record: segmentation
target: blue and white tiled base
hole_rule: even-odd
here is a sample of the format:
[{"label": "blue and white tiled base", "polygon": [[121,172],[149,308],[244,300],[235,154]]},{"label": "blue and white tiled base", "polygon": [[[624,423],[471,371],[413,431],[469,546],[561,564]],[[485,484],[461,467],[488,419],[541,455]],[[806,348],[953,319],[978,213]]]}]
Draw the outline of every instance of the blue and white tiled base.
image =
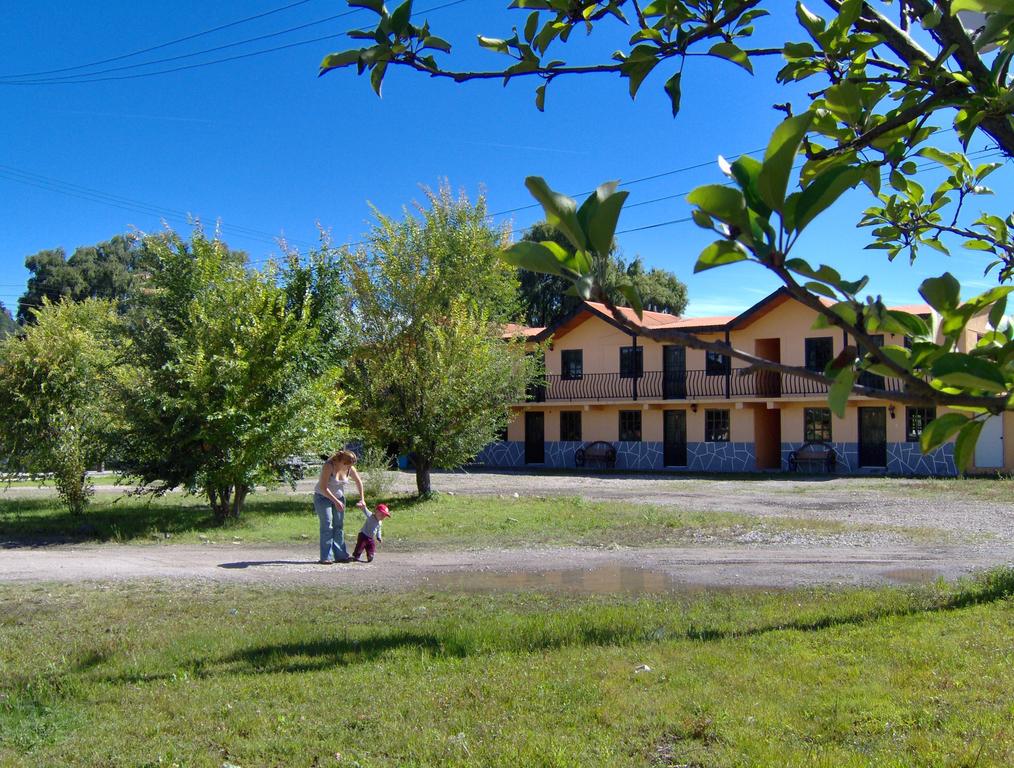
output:
[{"label": "blue and white tiled base", "polygon": [[756,457],[753,443],[717,442],[699,442],[697,443],[688,443],[688,469],[693,471],[712,472],[748,472],[756,470]]},{"label": "blue and white tiled base", "polygon": [[497,441],[488,444],[477,456],[474,462],[488,467],[503,468],[520,468],[525,466],[524,455],[524,443],[517,441]]},{"label": "blue and white tiled base", "polygon": [[922,454],[918,443],[903,442],[887,444],[888,460],[888,471],[893,474],[952,476],[957,474],[956,466],[954,460],[954,443],[946,443],[928,454]]},{"label": "blue and white tiled base", "polygon": [[[646,442],[623,441],[611,443],[617,448],[616,470],[656,470],[722,472],[743,472],[756,470],[756,463],[753,445],[748,443],[687,443],[687,467],[668,467],[664,465],[663,443],[659,442]],[[530,466],[565,469],[576,469],[574,455],[584,442],[545,442],[545,462],[534,465],[526,465],[524,458],[524,443],[519,441],[494,442],[484,448],[476,458],[476,462],[490,467],[509,468],[519,468]]]},{"label": "blue and white tiled base", "polygon": [[[952,476],[957,474],[953,454],[953,443],[947,443],[926,455],[922,455],[918,443],[887,443],[887,467],[861,467],[858,458],[858,443],[832,442],[837,455],[836,474],[859,474],[881,472],[900,475],[941,476]],[[788,457],[790,452],[801,447],[802,443],[783,443],[781,447],[782,467],[783,471],[788,471]]]}]

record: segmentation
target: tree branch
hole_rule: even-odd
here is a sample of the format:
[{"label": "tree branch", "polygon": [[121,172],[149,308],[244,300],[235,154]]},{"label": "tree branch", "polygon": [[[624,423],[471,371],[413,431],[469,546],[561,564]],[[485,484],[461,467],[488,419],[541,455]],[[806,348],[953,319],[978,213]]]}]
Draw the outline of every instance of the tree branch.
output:
[{"label": "tree branch", "polygon": [[[614,320],[642,337],[658,342],[674,342],[690,348],[714,352],[741,360],[756,368],[796,376],[828,386],[833,383],[833,379],[821,373],[802,368],[781,364],[755,355],[722,342],[705,341],[692,333],[669,328],[649,329],[633,323],[609,299],[603,299]],[[927,383],[903,370],[903,378],[907,384],[918,382],[924,394],[918,394],[908,391],[899,392],[859,385],[853,385],[852,392],[858,395],[918,406],[935,405],[984,408],[994,413],[1000,413],[1006,408],[1006,396],[991,397],[947,394],[934,389]],[[864,337],[871,347],[875,347],[871,338],[861,331],[852,334],[847,323],[831,312],[828,320],[854,337]],[[822,315],[828,309],[818,302]],[[809,296],[801,287],[802,294]]]}]

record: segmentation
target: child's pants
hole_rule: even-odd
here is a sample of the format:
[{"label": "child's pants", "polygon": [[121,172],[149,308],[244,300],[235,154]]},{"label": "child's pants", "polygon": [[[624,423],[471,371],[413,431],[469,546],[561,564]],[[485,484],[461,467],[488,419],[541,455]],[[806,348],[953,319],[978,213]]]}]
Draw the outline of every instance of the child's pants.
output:
[{"label": "child's pants", "polygon": [[358,559],[361,553],[365,550],[368,561],[372,561],[375,555],[376,543],[374,539],[360,532],[357,537],[357,541],[352,557]]}]

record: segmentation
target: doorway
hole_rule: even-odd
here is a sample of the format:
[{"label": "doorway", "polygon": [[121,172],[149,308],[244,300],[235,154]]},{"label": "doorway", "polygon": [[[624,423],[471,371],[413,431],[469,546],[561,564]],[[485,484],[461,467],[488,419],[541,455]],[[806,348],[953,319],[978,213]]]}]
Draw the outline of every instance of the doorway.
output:
[{"label": "doorway", "polygon": [[759,407],[754,410],[754,421],[755,449],[757,469],[762,470],[781,469],[781,410]]},{"label": "doorway", "polygon": [[686,352],[685,347],[678,345],[663,345],[663,399],[686,399]]},{"label": "doorway", "polygon": [[[781,397],[781,376],[777,371],[759,370],[756,374],[756,395],[760,397]],[[780,362],[780,338],[768,338],[766,339],[756,339],[755,344],[755,355],[774,362]]]},{"label": "doorway", "polygon": [[687,466],[686,410],[665,410],[664,414],[663,435],[663,460],[665,466]]},{"label": "doorway", "polygon": [[525,464],[540,464],[545,462],[544,423],[544,413],[540,411],[526,411],[525,416]]},{"label": "doorway", "polygon": [[859,430],[858,461],[860,467],[886,467],[887,463],[886,436],[886,408],[882,407],[858,407]]}]

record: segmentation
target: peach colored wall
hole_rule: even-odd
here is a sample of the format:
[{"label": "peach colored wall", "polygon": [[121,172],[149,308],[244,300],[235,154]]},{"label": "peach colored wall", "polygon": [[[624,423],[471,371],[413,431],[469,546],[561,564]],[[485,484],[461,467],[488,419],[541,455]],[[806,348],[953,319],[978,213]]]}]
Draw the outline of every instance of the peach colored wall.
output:
[{"label": "peach colored wall", "polygon": [[[585,374],[598,373],[615,373],[619,371],[619,348],[632,345],[632,337],[598,317],[591,317],[558,340],[553,340],[552,348],[546,351],[546,366],[548,374],[557,375],[561,372],[561,351],[571,349],[579,349],[583,351],[583,369]],[[649,358],[650,354],[646,349],[644,364],[645,369],[650,371]],[[638,338],[638,344],[642,345],[644,340]]]},{"label": "peach colored wall", "polygon": [[[579,349],[583,351],[583,369],[585,374],[602,373],[619,373],[619,348],[633,345],[631,336],[598,317],[593,316],[559,338],[553,340],[552,348],[546,351],[546,374],[559,375],[561,371],[561,351]],[[645,371],[662,371],[663,344],[638,336],[637,345],[644,348],[643,365]],[[705,351],[686,349],[686,365],[688,370],[703,370],[705,366]],[[703,340],[724,341],[724,334],[699,334]]]},{"label": "peach colored wall", "polygon": [[1004,467],[1008,470],[1014,470],[1014,412],[1007,412],[1003,414],[1004,458]]}]

